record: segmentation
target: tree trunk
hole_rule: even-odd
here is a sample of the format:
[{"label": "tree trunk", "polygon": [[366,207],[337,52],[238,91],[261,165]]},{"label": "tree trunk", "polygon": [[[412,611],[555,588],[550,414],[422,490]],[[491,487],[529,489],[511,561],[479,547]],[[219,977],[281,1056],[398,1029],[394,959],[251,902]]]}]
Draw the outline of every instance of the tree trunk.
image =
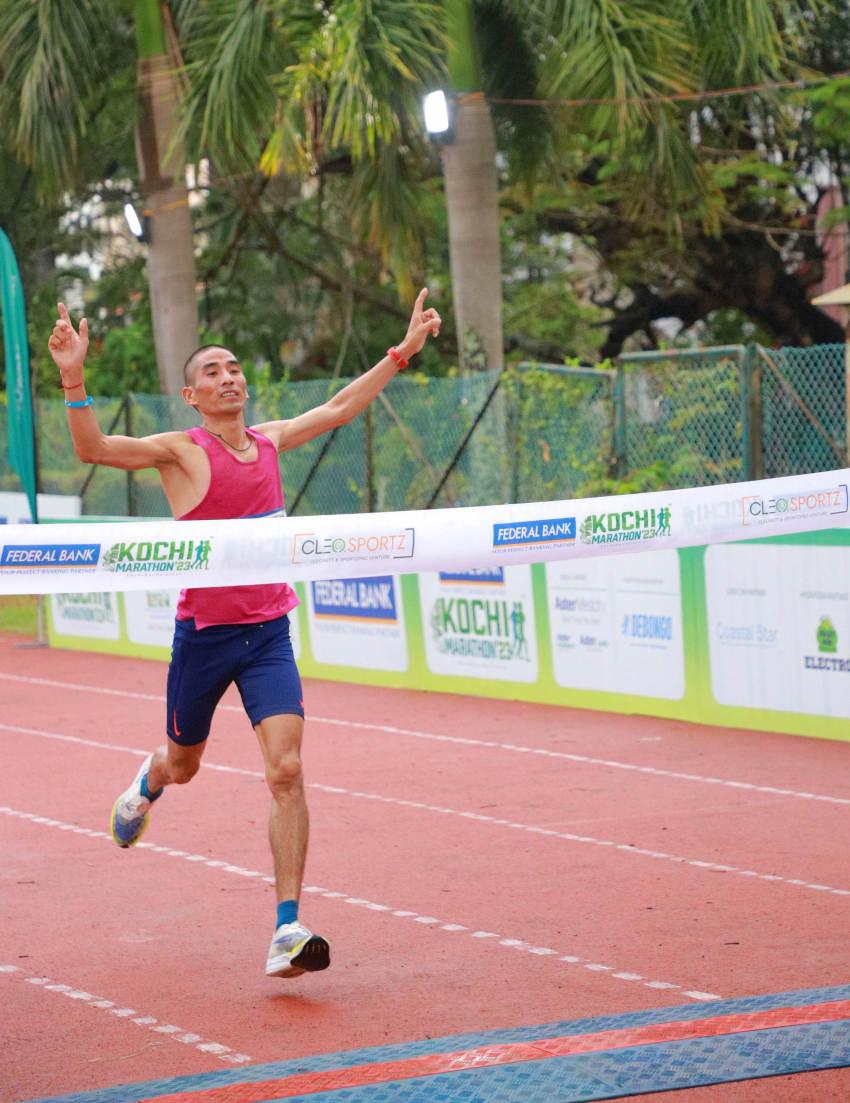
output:
[{"label": "tree trunk", "polygon": [[182,369],[185,361],[199,343],[199,326],[191,214],[188,205],[188,193],[182,175],[183,166],[182,147],[172,147],[175,124],[175,110],[179,92],[174,72],[175,64],[166,54],[161,14],[156,0],[136,0],[136,25],[139,54],[137,65],[137,86],[142,115],[136,134],[137,156],[149,219],[148,272],[156,353],[162,393],[179,396],[184,385]]},{"label": "tree trunk", "polygon": [[454,138],[442,152],[448,212],[450,255],[454,305],[461,367],[500,369],[503,365],[502,300],[500,241],[498,209],[498,183],[494,132],[488,105],[480,92],[458,96],[454,126]]}]

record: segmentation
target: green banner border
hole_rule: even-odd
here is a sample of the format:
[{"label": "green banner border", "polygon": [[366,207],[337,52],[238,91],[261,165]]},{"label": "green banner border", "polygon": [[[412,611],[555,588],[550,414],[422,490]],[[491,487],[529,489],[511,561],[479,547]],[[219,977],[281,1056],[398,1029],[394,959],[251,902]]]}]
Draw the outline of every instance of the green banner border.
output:
[{"label": "green banner border", "polygon": [[[299,669],[304,677],[328,681],[448,693],[689,721],[723,727],[801,735],[850,741],[850,724],[847,719],[797,713],[720,705],[712,695],[708,645],[704,563],[706,547],[679,549],[686,687],[684,697],[676,701],[618,693],[560,688],[555,679],[551,654],[544,565],[537,564],[531,567],[540,672],[536,683],[528,684],[432,674],[426,663],[417,574],[400,576],[409,659],[408,669],[404,673],[368,670],[341,665],[319,664],[312,654],[307,618],[304,583],[294,584],[302,603],[295,612],[299,619],[301,646]],[[59,648],[169,661],[171,649],[132,643],[128,638],[123,595],[119,595],[120,640],[110,641],[58,635],[49,616],[50,645]],[[850,547],[850,531],[828,530],[809,534],[782,536],[740,543],[761,543]]]}]

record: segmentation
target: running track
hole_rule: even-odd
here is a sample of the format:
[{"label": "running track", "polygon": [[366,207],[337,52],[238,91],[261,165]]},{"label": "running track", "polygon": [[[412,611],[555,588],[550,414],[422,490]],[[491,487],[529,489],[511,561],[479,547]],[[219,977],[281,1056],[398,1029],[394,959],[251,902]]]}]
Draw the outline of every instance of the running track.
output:
[{"label": "running track", "polygon": [[[449,1037],[499,1031],[502,1044],[553,1037],[550,1025],[646,1010],[652,1022],[725,1015],[707,1002],[848,984],[850,749],[846,744],[532,705],[313,682],[304,687],[309,720],[304,754],[313,830],[301,916],[333,941],[335,958],[330,971],[287,984],[263,977],[274,903],[265,833],[268,799],[253,734],[232,690],[216,716],[205,767],[189,787],[167,792],[140,849],[122,853],[105,836],[110,806],[162,732],[165,664],[59,651],[17,651],[0,637],[0,872],[4,883],[0,948],[0,1015],[4,1024],[0,1103],[224,1070],[248,1080],[251,1066],[367,1047],[383,1047],[384,1060],[407,1060],[405,1043],[422,1043],[432,1055],[476,1048]],[[676,1103],[846,1100],[850,1095],[850,1069],[831,1070],[670,1093]]]}]

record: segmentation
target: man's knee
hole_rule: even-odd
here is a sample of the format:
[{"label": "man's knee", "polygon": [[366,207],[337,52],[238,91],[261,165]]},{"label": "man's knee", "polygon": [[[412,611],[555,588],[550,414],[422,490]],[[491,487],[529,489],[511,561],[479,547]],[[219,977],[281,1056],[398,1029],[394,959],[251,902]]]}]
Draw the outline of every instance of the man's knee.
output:
[{"label": "man's knee", "polygon": [[200,758],[190,757],[192,758],[181,758],[168,763],[169,778],[171,782],[179,785],[188,783],[197,773],[200,767]]},{"label": "man's knee", "polygon": [[302,767],[299,752],[296,750],[283,755],[267,765],[266,776],[269,788],[275,798],[288,795],[293,790],[303,787],[303,778]]}]

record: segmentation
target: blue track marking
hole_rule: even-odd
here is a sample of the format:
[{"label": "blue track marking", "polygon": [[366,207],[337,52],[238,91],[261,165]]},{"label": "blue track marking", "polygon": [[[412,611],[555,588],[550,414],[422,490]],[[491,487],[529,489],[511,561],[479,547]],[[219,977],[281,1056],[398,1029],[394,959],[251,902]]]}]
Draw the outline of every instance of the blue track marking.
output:
[{"label": "blue track marking", "polygon": [[[656,1044],[472,1070],[311,1094],[299,1098],[325,1103],[433,1100],[438,1103],[574,1103],[822,1069],[850,1066],[850,1020]],[[655,1009],[354,1050],[49,1097],[28,1103],[137,1103],[148,1098],[282,1078],[286,1076],[465,1050],[475,1047],[676,1022],[695,1022],[720,1015],[745,1014],[785,1007],[801,1007],[850,999],[850,984],[753,997]]]}]

